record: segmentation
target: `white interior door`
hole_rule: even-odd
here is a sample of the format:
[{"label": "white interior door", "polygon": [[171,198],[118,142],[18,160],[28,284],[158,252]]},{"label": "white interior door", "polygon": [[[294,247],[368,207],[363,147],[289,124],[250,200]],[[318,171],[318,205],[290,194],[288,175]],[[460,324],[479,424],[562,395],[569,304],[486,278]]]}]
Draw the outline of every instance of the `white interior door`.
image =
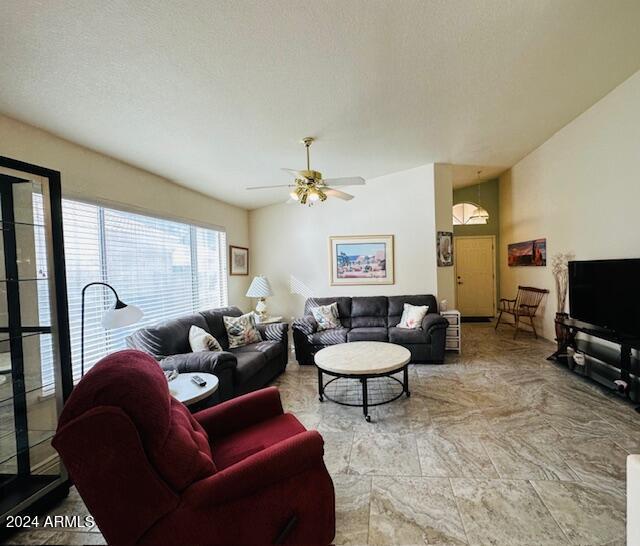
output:
[{"label": "white interior door", "polygon": [[495,313],[495,245],[493,236],[477,236],[472,237],[455,237],[455,265],[457,306],[462,316],[483,317],[493,317]]}]

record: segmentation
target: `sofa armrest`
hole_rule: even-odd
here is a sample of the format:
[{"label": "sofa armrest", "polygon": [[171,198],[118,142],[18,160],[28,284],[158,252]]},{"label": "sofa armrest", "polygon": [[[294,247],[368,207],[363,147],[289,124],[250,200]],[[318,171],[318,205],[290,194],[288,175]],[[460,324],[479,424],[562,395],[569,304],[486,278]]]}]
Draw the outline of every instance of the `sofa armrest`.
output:
[{"label": "sofa armrest", "polygon": [[318,325],[315,319],[310,315],[304,317],[293,320],[292,329],[297,330],[306,335],[311,335],[317,331]]},{"label": "sofa armrest", "polygon": [[183,492],[183,502],[195,502],[213,505],[229,502],[252,495],[260,490],[302,473],[322,463],[324,453],[322,436],[316,431],[305,431],[288,438],[254,454],[209,477],[196,483]]},{"label": "sofa armrest", "polygon": [[438,329],[446,329],[450,323],[441,315],[437,313],[430,313],[424,316],[422,321],[421,326],[427,335],[432,331]]},{"label": "sofa armrest", "polygon": [[287,333],[289,327],[287,323],[256,324],[256,326],[263,340],[275,341],[282,343],[287,343],[288,337]]},{"label": "sofa armrest", "polygon": [[210,440],[230,434],[284,413],[283,412],[279,391],[276,387],[269,387],[246,394],[194,414],[194,418],[200,423],[209,436]]},{"label": "sofa armrest", "polygon": [[218,374],[223,371],[228,369],[235,370],[237,363],[237,359],[232,353],[224,351],[200,351],[190,353],[178,354],[170,356],[161,360],[160,365],[163,369],[176,369],[179,373],[194,372],[198,372]]}]

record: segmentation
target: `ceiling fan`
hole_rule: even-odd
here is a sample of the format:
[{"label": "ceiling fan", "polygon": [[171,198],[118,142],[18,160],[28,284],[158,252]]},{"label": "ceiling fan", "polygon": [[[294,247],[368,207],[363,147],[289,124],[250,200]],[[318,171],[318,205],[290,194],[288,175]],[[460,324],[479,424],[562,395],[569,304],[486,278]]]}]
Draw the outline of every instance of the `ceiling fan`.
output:
[{"label": "ceiling fan", "polygon": [[329,197],[335,197],[344,200],[351,200],[355,196],[334,188],[336,186],[364,185],[366,181],[361,177],[352,177],[328,179],[323,179],[321,173],[310,169],[310,164],[309,149],[315,138],[307,137],[301,141],[305,146],[306,150],[307,166],[306,170],[281,169],[294,175],[295,179],[293,184],[288,184],[246,187],[247,190],[280,188],[281,187],[293,188],[290,194],[290,198],[286,203],[298,202],[303,205],[307,204],[310,205],[318,201],[324,201]]}]

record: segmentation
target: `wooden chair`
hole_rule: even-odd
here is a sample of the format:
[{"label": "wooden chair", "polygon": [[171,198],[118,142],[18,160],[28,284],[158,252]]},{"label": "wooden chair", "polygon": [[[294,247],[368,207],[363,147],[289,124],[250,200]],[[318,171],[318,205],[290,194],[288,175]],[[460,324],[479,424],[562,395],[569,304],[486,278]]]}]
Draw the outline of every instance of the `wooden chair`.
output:
[{"label": "wooden chair", "polygon": [[518,291],[515,299],[500,298],[500,302],[499,315],[495,327],[496,331],[500,323],[503,313],[506,313],[514,316],[514,323],[504,323],[515,327],[514,339],[516,339],[519,330],[521,319],[528,318],[531,327],[536,339],[538,338],[534,322],[535,317],[540,304],[544,296],[549,293],[549,290],[532,287],[518,286]]}]

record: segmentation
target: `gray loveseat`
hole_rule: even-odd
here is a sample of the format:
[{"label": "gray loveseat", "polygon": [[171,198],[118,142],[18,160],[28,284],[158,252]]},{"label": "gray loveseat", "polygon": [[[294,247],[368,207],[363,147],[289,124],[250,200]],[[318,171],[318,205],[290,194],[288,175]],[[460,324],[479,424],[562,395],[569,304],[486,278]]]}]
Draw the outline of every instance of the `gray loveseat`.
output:
[{"label": "gray loveseat", "polygon": [[[215,374],[219,380],[218,397],[220,402],[263,387],[285,370],[288,359],[287,341],[288,337],[288,325],[284,323],[257,325],[263,341],[238,348],[230,349],[227,335],[223,320],[224,316],[240,316],[242,313],[236,306],[209,310],[167,321],[153,327],[140,329],[127,338],[128,346],[148,353],[156,359],[164,369],[176,369],[180,372],[203,372]],[[197,326],[212,334],[219,342],[224,350],[220,352],[191,352],[188,336],[191,325]]]},{"label": "gray loveseat", "polygon": [[[326,346],[355,341],[376,341],[389,342],[404,346],[411,352],[412,362],[421,363],[442,363],[444,359],[447,320],[439,314],[436,298],[431,295],[412,295],[408,296],[339,297],[311,298],[306,301],[304,317],[295,320],[292,326],[296,358],[301,365],[313,365],[315,353]],[[310,311],[312,307],[330,304],[336,302],[342,327],[328,330],[318,331],[318,325]],[[429,309],[419,329],[411,330],[398,327],[405,303],[416,305],[428,305]]]}]

